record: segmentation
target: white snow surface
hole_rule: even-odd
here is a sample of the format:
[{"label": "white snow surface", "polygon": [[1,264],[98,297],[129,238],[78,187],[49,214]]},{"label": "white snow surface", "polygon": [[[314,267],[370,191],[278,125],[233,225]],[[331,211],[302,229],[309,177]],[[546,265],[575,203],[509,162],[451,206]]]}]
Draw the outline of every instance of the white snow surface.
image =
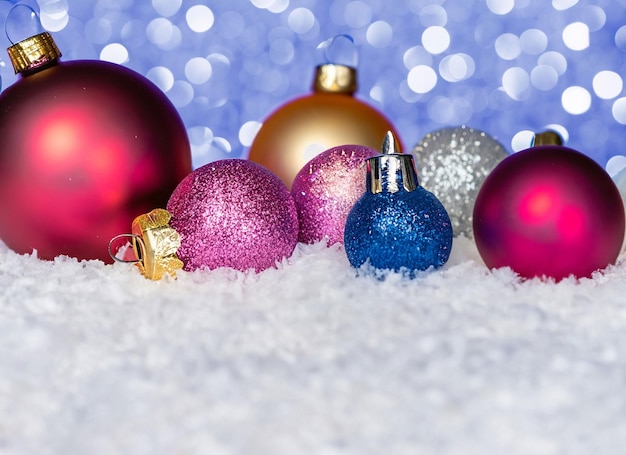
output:
[{"label": "white snow surface", "polygon": [[442,268],[409,280],[394,274],[384,280],[354,275],[341,246],[299,245],[293,256],[274,268],[255,275],[226,269],[178,273],[178,278],[152,282],[142,277],[134,266],[62,258],[44,262],[31,255],[18,255],[0,245],[0,454],[7,455],[84,454],[270,454],[274,455],[407,454],[597,455],[623,453],[626,442],[626,264],[622,261],[589,279],[560,281],[519,280],[510,269],[487,270],[469,239],[456,238],[451,260]]}]

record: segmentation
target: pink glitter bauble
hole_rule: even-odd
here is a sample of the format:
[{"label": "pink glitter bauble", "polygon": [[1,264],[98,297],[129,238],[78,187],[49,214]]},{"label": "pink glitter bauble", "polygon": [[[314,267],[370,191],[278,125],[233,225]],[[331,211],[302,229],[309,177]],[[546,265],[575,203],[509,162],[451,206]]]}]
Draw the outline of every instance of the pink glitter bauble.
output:
[{"label": "pink glitter bauble", "polygon": [[620,193],[610,177],[595,161],[579,152],[562,146],[542,145],[516,153],[504,159],[486,178],[477,196],[473,214],[474,237],[480,254],[487,266],[493,268],[508,266],[523,277],[545,276],[559,280],[568,276],[586,277],[616,261],[624,238],[625,220]]},{"label": "pink glitter bauble", "polygon": [[252,269],[258,272],[274,266],[285,257],[290,257],[297,243],[298,223],[296,207],[289,191],[279,178],[260,165],[243,159],[227,159],[204,165],[191,173],[176,187],[167,204],[167,210],[172,214],[171,225],[181,236],[181,245],[177,253],[185,265],[185,270],[226,267],[244,271]]},{"label": "pink glitter bauble", "polygon": [[299,171],[294,180],[291,191],[295,201],[298,212],[300,226],[299,241],[305,243],[314,243],[328,237],[328,246],[337,243],[343,244],[344,238],[344,231],[347,215],[366,189],[365,180],[365,160],[380,153],[375,150],[367,147],[355,145],[343,145],[326,150],[311,160]]}]

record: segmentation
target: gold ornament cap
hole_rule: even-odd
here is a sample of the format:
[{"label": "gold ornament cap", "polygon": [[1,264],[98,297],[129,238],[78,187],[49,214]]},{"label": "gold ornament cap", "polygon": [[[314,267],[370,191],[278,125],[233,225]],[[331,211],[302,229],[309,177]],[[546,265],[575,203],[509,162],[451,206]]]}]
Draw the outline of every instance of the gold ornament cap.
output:
[{"label": "gold ornament cap", "polygon": [[355,68],[344,65],[327,63],[327,64],[317,65],[313,83],[313,91],[317,93],[326,93],[351,95],[355,93],[357,89],[357,72]]},{"label": "gold ornament cap", "polygon": [[[144,276],[152,280],[160,280],[166,273],[174,277],[177,270],[182,269],[184,264],[178,257],[176,253],[181,244],[181,236],[168,224],[172,216],[166,209],[155,209],[147,214],[140,215],[133,220],[131,230],[132,234],[122,234],[113,238],[109,243],[109,253],[116,262],[128,262],[135,263]],[[122,237],[129,237],[137,259],[128,261],[117,257],[111,250],[113,242]]]},{"label": "gold ornament cap", "polygon": [[11,46],[7,50],[16,74],[37,69],[57,61],[62,55],[53,38],[49,32],[44,32],[25,39]]},{"label": "gold ornament cap", "polygon": [[556,145],[563,146],[563,140],[560,134],[554,131],[550,130],[539,133],[536,133],[534,136],[533,141],[531,146],[548,145]]},{"label": "gold ornament cap", "polygon": [[418,181],[417,172],[413,156],[409,154],[398,153],[396,149],[395,138],[392,132],[388,131],[383,141],[381,154],[368,159],[367,162],[367,190],[373,194],[384,192],[396,193],[403,188],[408,192],[414,191],[419,186]]}]

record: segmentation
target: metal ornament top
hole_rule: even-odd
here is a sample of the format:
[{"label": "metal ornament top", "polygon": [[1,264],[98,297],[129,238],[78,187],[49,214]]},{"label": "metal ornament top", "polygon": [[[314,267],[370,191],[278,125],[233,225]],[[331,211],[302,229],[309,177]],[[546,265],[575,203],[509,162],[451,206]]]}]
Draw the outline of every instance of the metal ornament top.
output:
[{"label": "metal ornament top", "polygon": [[543,145],[556,145],[563,146],[563,139],[558,133],[554,131],[549,130],[544,132],[536,133],[534,136],[531,145],[531,147]]},{"label": "metal ornament top", "polygon": [[414,191],[419,185],[415,163],[412,155],[408,154],[397,153],[395,142],[395,138],[392,132],[388,131],[383,141],[381,154],[367,160],[367,190],[374,195],[383,192],[388,192],[395,193],[402,190],[409,192]]},{"label": "metal ornament top", "polygon": [[62,55],[53,38],[48,32],[44,32],[23,40],[9,47],[7,50],[14,69],[15,74],[31,71],[47,66],[57,61]]},{"label": "metal ornament top", "polygon": [[[131,234],[122,234],[115,237],[109,242],[109,255],[117,262],[135,263],[144,276],[152,280],[159,280],[166,274],[176,277],[176,270],[182,269],[184,265],[177,255],[177,251],[181,244],[181,236],[170,225],[171,214],[164,209],[155,209],[150,212],[136,217],[132,224]],[[125,237],[131,239],[131,244],[137,259],[129,260],[119,258],[112,252],[112,244],[119,239]]]},{"label": "metal ornament top", "polygon": [[329,63],[317,66],[315,72],[313,83],[313,91],[317,93],[327,93],[334,94],[353,95],[357,90],[357,72],[355,68],[343,65]]}]

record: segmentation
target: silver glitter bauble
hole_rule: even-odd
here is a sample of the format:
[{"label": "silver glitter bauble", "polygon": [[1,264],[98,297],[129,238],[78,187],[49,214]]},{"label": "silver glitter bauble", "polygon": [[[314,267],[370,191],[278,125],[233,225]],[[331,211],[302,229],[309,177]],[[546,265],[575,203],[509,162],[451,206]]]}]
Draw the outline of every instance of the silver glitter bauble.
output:
[{"label": "silver glitter bauble", "polygon": [[469,238],[473,238],[472,227],[472,216],[475,199],[482,183],[486,177],[508,154],[502,145],[483,131],[463,126],[458,127],[444,128],[427,134],[412,150],[417,161],[419,184],[436,195],[445,207],[451,219],[454,235],[464,234]]}]

